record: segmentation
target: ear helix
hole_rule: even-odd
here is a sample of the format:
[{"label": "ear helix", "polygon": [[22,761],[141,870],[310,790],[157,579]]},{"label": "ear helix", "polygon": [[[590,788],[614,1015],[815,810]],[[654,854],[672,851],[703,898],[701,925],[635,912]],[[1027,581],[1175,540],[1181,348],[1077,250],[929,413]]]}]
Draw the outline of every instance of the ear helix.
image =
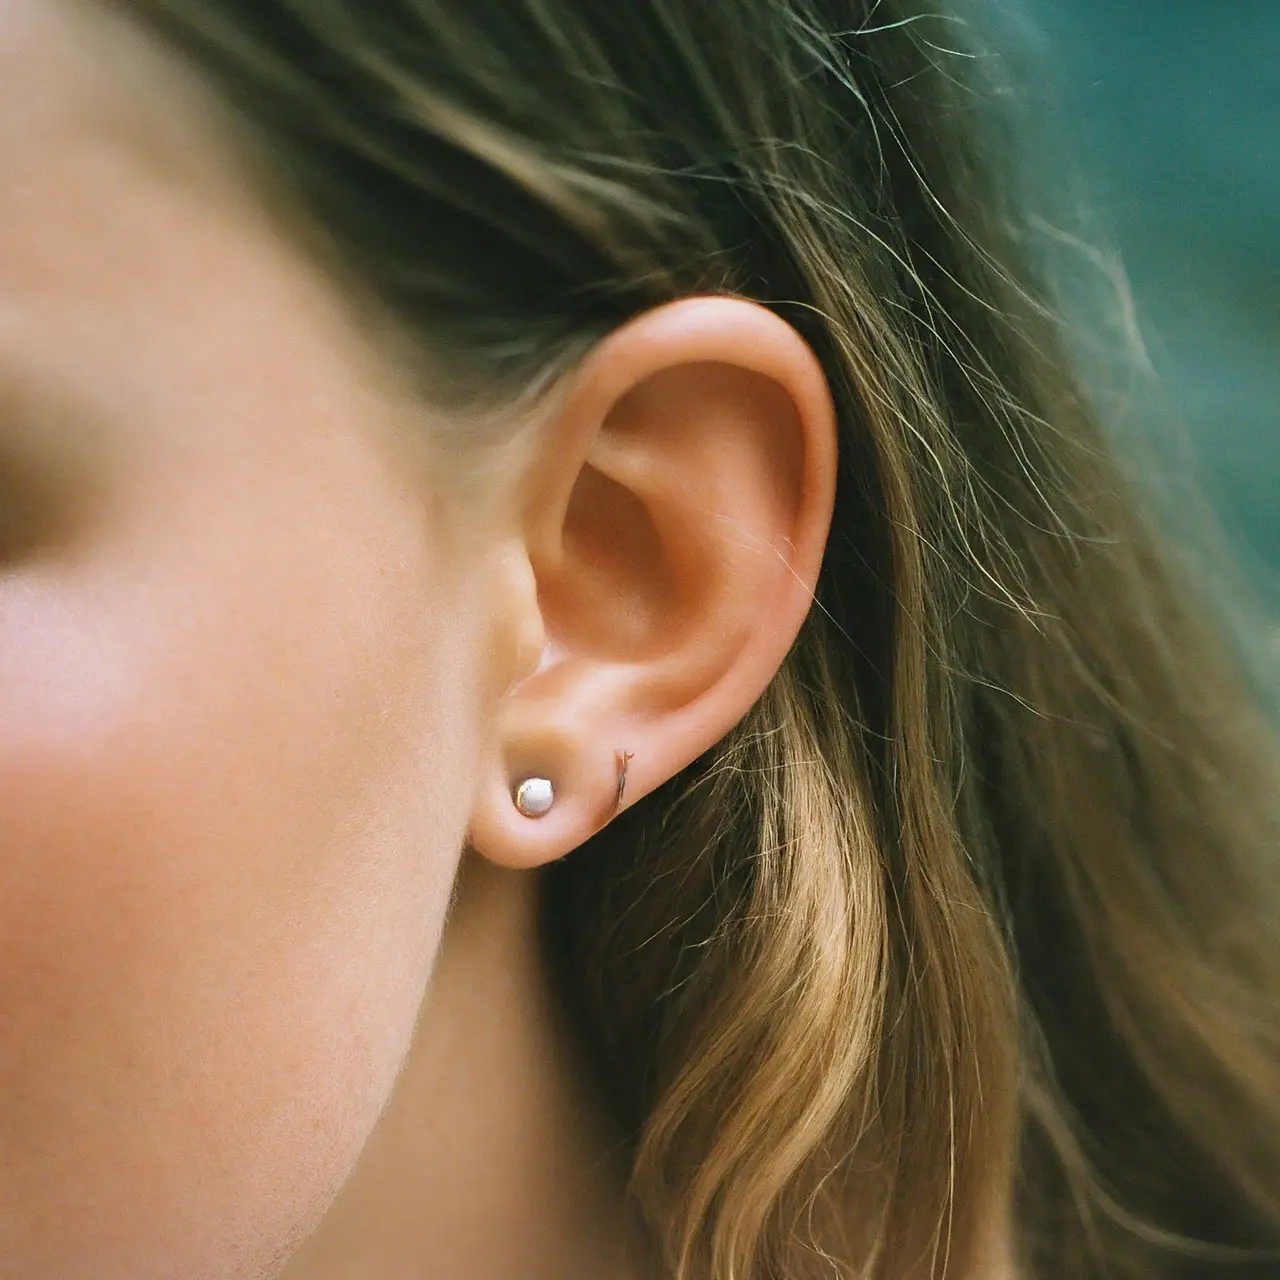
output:
[{"label": "ear helix", "polygon": [[[556,804],[555,786],[551,780],[540,777],[530,777],[521,781],[515,789],[513,795],[514,806],[521,815],[530,819],[537,819],[546,816]],[[634,758],[634,752],[616,751],[615,755],[618,771],[614,808],[615,813],[621,810],[625,793],[629,764]]]}]

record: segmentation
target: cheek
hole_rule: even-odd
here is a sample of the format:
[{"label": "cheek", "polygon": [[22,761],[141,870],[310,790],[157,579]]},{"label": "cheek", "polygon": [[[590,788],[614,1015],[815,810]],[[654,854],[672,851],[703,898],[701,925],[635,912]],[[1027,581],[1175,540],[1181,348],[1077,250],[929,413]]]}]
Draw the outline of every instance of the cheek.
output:
[{"label": "cheek", "polygon": [[153,574],[148,583],[40,584],[8,591],[0,627],[0,1254],[23,1259],[24,1277],[248,1276],[309,1228],[349,1171],[395,1081],[435,952],[469,809],[472,716],[465,680],[440,677],[459,660],[458,629],[416,627],[409,643],[397,592],[371,579],[357,595],[338,567],[310,587],[300,562],[243,575],[189,573],[190,582]]}]

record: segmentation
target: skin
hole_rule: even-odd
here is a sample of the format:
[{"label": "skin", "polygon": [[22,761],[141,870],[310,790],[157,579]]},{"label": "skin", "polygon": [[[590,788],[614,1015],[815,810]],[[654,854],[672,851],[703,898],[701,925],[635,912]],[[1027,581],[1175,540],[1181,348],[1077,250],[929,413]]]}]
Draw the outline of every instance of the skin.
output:
[{"label": "skin", "polygon": [[[509,427],[477,490],[439,442],[459,428],[417,398],[332,285],[255,197],[213,100],[164,52],[106,8],[70,0],[0,0],[0,636],[0,1278],[30,1280],[202,1280],[275,1276],[288,1276],[582,1277],[644,1270],[584,1067],[573,1059],[537,949],[534,908],[537,873],[610,819],[620,749],[631,751],[628,804],[692,760],[739,720],[778,668],[808,609],[834,501],[835,431],[822,371],[796,334],[771,314],[739,300],[695,298],[640,317],[590,354],[551,405]],[[514,811],[510,787],[531,772],[556,780],[557,807],[535,823]]]}]

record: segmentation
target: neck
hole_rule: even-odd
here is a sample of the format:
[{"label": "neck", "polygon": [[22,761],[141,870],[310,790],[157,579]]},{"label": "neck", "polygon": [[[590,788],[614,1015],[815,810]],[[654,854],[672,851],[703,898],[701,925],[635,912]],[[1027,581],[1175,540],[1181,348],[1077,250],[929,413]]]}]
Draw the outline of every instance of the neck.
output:
[{"label": "neck", "polygon": [[[592,1101],[593,1093],[558,1012],[540,950],[536,876],[501,872],[477,861],[465,865],[414,1041],[391,1099],[355,1170],[323,1223],[292,1261],[280,1280],[342,1280],[370,1276],[393,1280],[639,1280],[659,1274],[638,1227],[625,1208],[626,1171],[616,1158],[617,1139]],[[1015,1280],[1010,1233],[1003,1219],[973,1280]]]},{"label": "neck", "polygon": [[640,1234],[624,1208],[625,1173],[611,1155],[616,1141],[596,1109],[553,999],[539,945],[535,876],[500,872],[476,861],[464,865],[457,896],[411,1050],[392,1098],[354,1173],[322,1225],[285,1271],[284,1280],[334,1280],[359,1275],[468,1280],[632,1280],[643,1268]]}]

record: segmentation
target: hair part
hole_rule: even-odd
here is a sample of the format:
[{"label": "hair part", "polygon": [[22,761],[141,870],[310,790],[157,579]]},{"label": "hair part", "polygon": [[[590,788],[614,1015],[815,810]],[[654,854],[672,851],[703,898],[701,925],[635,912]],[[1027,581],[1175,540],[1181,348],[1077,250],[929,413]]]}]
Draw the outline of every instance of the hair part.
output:
[{"label": "hair part", "polygon": [[409,337],[429,393],[472,408],[542,392],[608,331],[651,305],[692,293],[733,293],[765,303],[794,324],[823,360],[839,410],[841,464],[834,527],[812,615],[769,690],[725,741],[555,869],[547,881],[547,928],[565,992],[634,1149],[633,1194],[680,1280],[966,1276],[1013,1214],[1022,1261],[1060,1276],[1170,1277],[1280,1246],[1280,940],[1276,737],[1248,689],[1237,651],[1121,465],[1085,394],[1025,245],[1026,223],[1008,192],[1007,141],[970,28],[912,0],[639,0],[620,6],[572,0],[128,0],[127,5],[193,59],[234,106],[276,192],[322,240],[334,269]]}]

